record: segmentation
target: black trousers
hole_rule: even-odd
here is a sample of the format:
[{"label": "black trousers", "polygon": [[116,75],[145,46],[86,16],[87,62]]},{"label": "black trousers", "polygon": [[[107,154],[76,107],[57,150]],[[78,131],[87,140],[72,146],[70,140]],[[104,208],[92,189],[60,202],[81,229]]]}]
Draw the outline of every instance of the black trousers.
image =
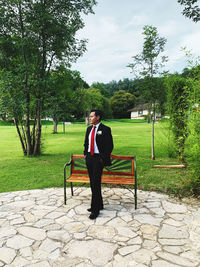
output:
[{"label": "black trousers", "polygon": [[86,158],[86,164],[88,171],[88,172],[90,179],[90,184],[92,195],[91,204],[91,208],[94,213],[98,213],[101,208],[102,210],[103,206],[103,201],[101,191],[101,179],[103,168],[103,163],[98,154],[90,155],[90,153],[89,152]]}]

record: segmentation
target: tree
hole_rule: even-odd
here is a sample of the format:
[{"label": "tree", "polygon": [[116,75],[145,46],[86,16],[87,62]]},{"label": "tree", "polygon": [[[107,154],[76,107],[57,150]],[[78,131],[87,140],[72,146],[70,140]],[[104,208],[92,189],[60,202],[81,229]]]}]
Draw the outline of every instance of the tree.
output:
[{"label": "tree", "polygon": [[85,98],[85,90],[87,90],[83,88],[79,88],[73,92],[72,95],[71,101],[73,109],[72,111],[72,115],[77,119],[83,119],[85,112],[86,107]]},{"label": "tree", "polygon": [[102,95],[106,97],[109,97],[110,95],[108,91],[105,87],[103,83],[95,82],[97,83],[92,83],[91,88],[95,88],[99,89]]},{"label": "tree", "polygon": [[[25,105],[23,105],[24,101],[21,94],[19,90],[14,89],[12,86],[14,83],[13,76],[9,73],[3,72],[5,71],[0,71],[0,112],[2,119],[7,120],[5,119],[10,119],[10,121],[13,117],[17,118],[17,117],[21,118],[23,117]],[[7,81],[6,83],[3,81]]]},{"label": "tree", "polygon": [[102,112],[103,118],[112,118],[112,112],[111,107],[110,98],[105,97],[103,96]]},{"label": "tree", "polygon": [[55,70],[50,73],[50,78],[48,84],[48,98],[44,105],[44,111],[45,117],[47,116],[52,118],[54,123],[54,126],[53,133],[57,133],[57,127],[58,123],[60,120],[65,121],[70,118],[70,113],[72,112],[72,108],[71,99],[73,90],[75,90],[75,86],[83,86],[84,82],[80,77],[80,73],[76,71],[72,71],[68,69],[67,69],[62,66]]},{"label": "tree", "polygon": [[188,189],[196,195],[200,195],[200,156],[199,158],[200,152],[200,89],[199,91],[200,85],[200,57],[195,57],[191,51],[186,51],[187,63],[188,63],[187,74],[186,78],[190,86],[187,88],[189,112],[188,113],[188,137],[185,143],[184,154],[184,158],[188,164],[191,175],[187,182],[186,190],[188,191]]},{"label": "tree", "polygon": [[71,115],[74,109],[73,104],[73,96],[74,96],[73,92],[80,88],[88,87],[87,83],[80,77],[80,72],[66,69],[63,65],[50,73],[50,77],[48,85],[48,98],[45,103],[44,112],[45,116],[53,118],[54,126],[53,133],[57,133],[57,125],[60,120],[64,121],[72,119]]},{"label": "tree", "polygon": [[[149,107],[153,107],[152,133],[152,159],[155,159],[154,142],[154,129],[155,113],[155,109],[157,98],[159,95],[154,92],[156,87],[154,83],[153,77],[159,73],[159,69],[165,65],[163,64],[167,61],[167,57],[165,56],[160,57],[160,54],[164,51],[164,47],[166,42],[166,39],[162,37],[159,37],[156,27],[146,25],[143,29],[144,39],[143,49],[141,53],[137,55],[132,57],[134,62],[128,65],[136,75],[140,75],[138,76],[147,78],[149,82],[149,90],[154,93],[149,94],[149,98],[145,99],[148,101]],[[163,90],[160,87],[159,90]]]},{"label": "tree", "polygon": [[195,4],[199,1],[197,0],[178,0],[178,4],[179,3],[184,6],[184,8],[182,14],[191,19],[195,22],[196,22],[200,21],[200,7],[197,5]]},{"label": "tree", "polygon": [[141,101],[142,99],[143,103],[148,103],[149,105],[149,115],[152,110],[153,110],[153,114],[154,116],[155,112],[159,112],[163,115],[165,111],[164,103],[165,104],[166,103],[167,95],[165,83],[165,79],[162,77],[150,77],[148,76],[142,79],[141,79],[139,84],[140,86],[140,95],[142,96]]},{"label": "tree", "polygon": [[[0,67],[3,73],[2,86],[6,91],[11,103],[9,111],[13,116],[22,147],[24,155],[36,155],[40,154],[41,138],[41,133],[42,127],[41,122],[41,118],[45,101],[46,101],[50,71],[61,64],[68,66],[78,58],[86,49],[86,40],[78,40],[75,36],[77,31],[85,26],[81,15],[92,13],[92,8],[96,1],[94,0],[76,0],[72,1],[60,0],[33,1],[19,0],[2,0],[0,10]],[[33,126],[31,127],[30,119],[33,119]]]},{"label": "tree", "polygon": [[171,76],[167,78],[166,82],[168,89],[168,110],[170,117],[170,126],[174,135],[175,143],[176,144],[179,157],[180,160],[183,160],[184,150],[185,146],[185,142],[188,135],[188,112],[189,108],[188,95],[188,89],[190,88],[190,84],[185,78],[181,77],[178,75],[171,75]]},{"label": "tree", "polygon": [[93,88],[84,89],[82,88],[78,88],[73,94],[72,100],[73,110],[74,110],[73,113],[74,114],[76,118],[85,118],[86,124],[89,122],[88,117],[91,110],[92,109],[100,109],[100,111],[103,107],[104,102],[104,98],[101,93],[99,89]]},{"label": "tree", "polygon": [[165,56],[159,57],[162,52],[164,51],[164,47],[166,42],[166,38],[162,37],[159,37],[156,27],[146,25],[143,29],[144,41],[142,53],[132,57],[134,62],[129,64],[128,67],[130,67],[135,74],[137,76],[144,77],[148,76],[153,77],[154,75],[159,73],[159,69],[164,66],[163,64],[167,61],[167,57]]},{"label": "tree", "polygon": [[113,115],[116,118],[127,118],[129,113],[128,114],[128,109],[129,109],[134,106],[135,101],[135,97],[131,94],[124,91],[125,90],[120,90],[116,92],[115,92],[111,99],[111,107]]},{"label": "tree", "polygon": [[102,105],[101,110],[102,108],[102,114],[104,118],[108,118],[112,117],[112,112],[110,102],[110,94],[108,90],[103,83],[95,82],[97,83],[92,83],[91,88],[94,88],[99,89],[101,94],[103,98],[102,101]]},{"label": "tree", "polygon": [[88,124],[89,120],[89,114],[92,109],[97,109],[101,110],[103,106],[103,97],[99,89],[94,88],[90,88],[85,90],[85,116],[86,124]]}]

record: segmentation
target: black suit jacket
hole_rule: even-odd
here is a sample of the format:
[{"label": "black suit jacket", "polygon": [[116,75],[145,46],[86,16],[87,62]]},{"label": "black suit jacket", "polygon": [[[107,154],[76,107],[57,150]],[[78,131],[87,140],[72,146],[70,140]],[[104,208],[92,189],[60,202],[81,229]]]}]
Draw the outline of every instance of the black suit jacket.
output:
[{"label": "black suit jacket", "polygon": [[[104,163],[104,166],[108,166],[111,165],[110,155],[113,149],[113,140],[110,127],[106,126],[101,123],[98,128],[96,135],[96,143],[101,157]],[[87,129],[85,137],[84,148],[84,155],[87,155],[88,151],[89,142],[88,138],[93,126],[89,126]]]}]

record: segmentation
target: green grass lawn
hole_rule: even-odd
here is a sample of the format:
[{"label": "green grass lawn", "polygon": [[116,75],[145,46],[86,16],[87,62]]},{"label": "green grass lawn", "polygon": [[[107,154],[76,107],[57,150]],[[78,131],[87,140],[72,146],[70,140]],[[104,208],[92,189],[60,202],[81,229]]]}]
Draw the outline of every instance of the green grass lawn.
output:
[{"label": "green grass lawn", "polygon": [[[42,134],[43,152],[42,156],[32,157],[27,157],[23,156],[21,145],[15,127],[16,126],[0,125],[0,192],[5,192],[12,191],[51,187],[63,187],[63,165],[70,160],[70,153],[83,154],[83,145],[86,128],[85,124],[77,124],[66,125],[65,133],[62,132],[62,125],[58,125],[59,134],[52,134],[53,125],[44,125],[42,128]],[[156,164],[178,164],[177,160],[172,158],[168,158],[167,153],[167,141],[165,123],[159,123],[155,125],[155,142],[156,160],[151,161],[151,124],[143,123],[137,123],[127,119],[122,121],[105,121],[104,123],[111,127],[114,141],[114,147],[113,154],[120,155],[136,155],[138,182],[139,188],[145,190],[151,190],[170,193],[181,193],[183,177],[187,176],[187,170],[183,169],[156,169],[151,167]]]}]

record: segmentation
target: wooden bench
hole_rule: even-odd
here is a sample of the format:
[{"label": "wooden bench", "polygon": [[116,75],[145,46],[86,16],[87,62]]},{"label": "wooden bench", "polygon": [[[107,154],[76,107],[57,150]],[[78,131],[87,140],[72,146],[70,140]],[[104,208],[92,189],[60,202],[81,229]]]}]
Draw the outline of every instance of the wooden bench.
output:
[{"label": "wooden bench", "polygon": [[[100,181],[104,184],[110,184],[119,185],[126,188],[134,194],[135,204],[135,209],[137,209],[137,187],[136,164],[136,156],[118,156],[111,154],[111,159],[112,165],[104,167],[102,175],[102,180]],[[64,202],[66,206],[66,183],[70,182],[71,186],[71,194],[73,197],[73,183],[90,183],[90,182],[86,165],[84,155],[80,155],[72,154],[70,162],[64,165]],[[66,170],[69,165],[70,167],[70,173],[68,177],[66,177]],[[134,193],[129,187],[125,187],[127,185],[134,185]]]}]

